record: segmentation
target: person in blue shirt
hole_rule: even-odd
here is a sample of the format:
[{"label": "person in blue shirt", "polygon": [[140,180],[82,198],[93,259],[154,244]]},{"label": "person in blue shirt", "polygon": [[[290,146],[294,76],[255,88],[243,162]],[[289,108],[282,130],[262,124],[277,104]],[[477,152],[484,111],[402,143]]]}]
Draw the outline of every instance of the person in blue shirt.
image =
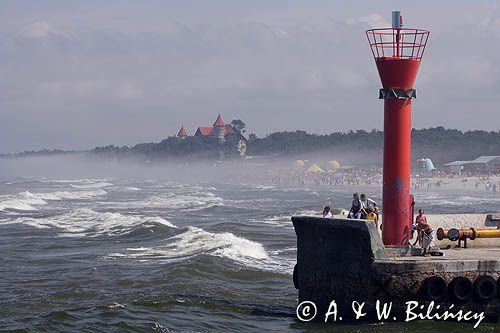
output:
[{"label": "person in blue shirt", "polygon": [[348,218],[355,219],[360,219],[361,217],[361,212],[362,204],[360,200],[359,199],[358,193],[357,192],[353,194],[353,198],[351,208],[348,215]]}]

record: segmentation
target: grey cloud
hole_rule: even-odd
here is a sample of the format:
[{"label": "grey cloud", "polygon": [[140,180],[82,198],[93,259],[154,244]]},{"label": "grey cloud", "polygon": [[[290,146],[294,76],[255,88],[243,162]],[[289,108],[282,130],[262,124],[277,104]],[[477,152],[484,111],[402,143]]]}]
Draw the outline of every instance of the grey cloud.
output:
[{"label": "grey cloud", "polygon": [[[104,144],[131,144],[141,141],[157,141],[175,133],[182,123],[192,133],[197,126],[211,123],[220,111],[226,121],[239,117],[248,123],[249,131],[262,135],[274,130],[297,129],[322,132],[355,128],[381,128],[383,104],[376,98],[380,83],[363,31],[389,20],[392,7],[374,8],[371,4],[360,10],[353,4],[316,1],[306,4],[292,1],[286,11],[267,1],[256,1],[254,9],[245,0],[239,5],[225,1],[213,1],[210,6],[188,1],[184,6],[177,2],[148,1],[144,6],[133,2],[114,2],[91,9],[97,2],[73,2],[56,5],[50,1],[26,11],[18,9],[33,2],[11,2],[16,19],[9,17],[0,22],[0,58],[3,64],[0,79],[0,152],[46,148],[82,149]],[[414,127],[443,125],[449,127],[495,129],[500,127],[497,111],[500,61],[497,56],[500,37],[495,21],[497,14],[492,12],[489,24],[483,23],[485,5],[473,5],[455,0],[453,8],[440,2],[428,16],[423,8],[402,9],[406,23],[422,22],[418,26],[431,28],[432,33],[416,85],[419,95],[414,107]],[[468,8],[469,20],[462,20],[455,14]]]}]

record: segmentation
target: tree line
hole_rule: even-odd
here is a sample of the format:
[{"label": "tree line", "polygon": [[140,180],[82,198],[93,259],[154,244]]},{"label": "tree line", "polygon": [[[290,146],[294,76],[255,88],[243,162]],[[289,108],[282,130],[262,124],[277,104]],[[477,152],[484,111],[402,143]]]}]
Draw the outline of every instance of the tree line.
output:
[{"label": "tree line", "polygon": [[[300,130],[272,133],[260,139],[251,133],[247,151],[251,155],[280,154],[293,154],[324,151],[372,151],[381,153],[383,149],[383,131],[375,130],[370,131],[360,130],[344,132],[336,132],[324,135],[312,134]],[[456,160],[470,160],[482,155],[500,155],[500,132],[479,130],[465,131],[454,129],[446,129],[442,126],[424,129],[412,129],[412,158],[430,158],[436,163],[441,164]]]},{"label": "tree line", "polygon": [[[383,131],[375,130],[368,131],[362,130],[353,130],[346,132],[337,132],[323,135],[313,134],[300,130],[286,131],[272,133],[260,138],[253,134],[248,135],[247,155],[272,155],[293,156],[315,152],[358,152],[369,151],[381,153],[383,148]],[[456,160],[470,160],[482,155],[500,155],[500,131],[484,131],[480,130],[466,131],[441,127],[418,129],[412,129],[412,158],[431,158],[436,164],[441,164]],[[97,147],[88,152],[93,155],[116,157],[143,156],[149,159],[167,159],[171,158],[208,159],[220,158],[229,147],[219,145],[217,141],[193,136],[182,139],[175,136],[171,136],[159,142],[147,143],[141,143],[130,147],[109,145]],[[68,153],[58,150],[35,152],[25,152],[16,156],[44,155]],[[246,125],[240,120],[236,120],[237,130],[244,134]]]}]

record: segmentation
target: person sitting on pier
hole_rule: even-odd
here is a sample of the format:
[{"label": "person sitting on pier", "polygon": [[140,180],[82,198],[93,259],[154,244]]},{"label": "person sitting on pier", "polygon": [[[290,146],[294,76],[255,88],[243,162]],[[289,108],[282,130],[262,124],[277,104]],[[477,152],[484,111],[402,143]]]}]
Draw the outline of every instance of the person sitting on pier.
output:
[{"label": "person sitting on pier", "polygon": [[324,218],[332,218],[333,216],[331,212],[331,208],[329,206],[325,206],[323,212],[323,214],[322,212]]},{"label": "person sitting on pier", "polygon": [[361,216],[361,211],[360,213],[361,207],[361,203],[359,199],[358,193],[357,192],[353,194],[353,198],[351,208],[348,215],[348,218],[353,219],[359,219]]},{"label": "person sitting on pier", "polygon": [[378,216],[376,212],[375,207],[372,205],[370,205],[368,209],[368,213],[366,219],[371,221],[375,222],[377,229],[378,227]]},{"label": "person sitting on pier", "polygon": [[375,201],[369,198],[367,198],[366,194],[362,193],[360,198],[361,206],[361,217],[362,219],[366,219],[369,213],[370,206],[375,206],[377,205]]}]

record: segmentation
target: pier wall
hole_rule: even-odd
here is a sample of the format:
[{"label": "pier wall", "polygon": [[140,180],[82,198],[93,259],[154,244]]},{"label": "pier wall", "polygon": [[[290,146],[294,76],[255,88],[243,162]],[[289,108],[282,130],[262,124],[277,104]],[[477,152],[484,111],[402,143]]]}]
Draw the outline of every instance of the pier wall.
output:
[{"label": "pier wall", "polygon": [[[349,308],[353,300],[374,304],[377,300],[394,302],[398,308],[407,300],[430,301],[438,300],[429,298],[429,280],[440,279],[442,286],[438,288],[439,301],[445,304],[452,304],[453,299],[448,288],[454,278],[467,278],[471,286],[480,277],[492,279],[500,286],[500,251],[498,247],[486,248],[449,249],[444,251],[445,255],[441,257],[431,257],[413,256],[406,254],[401,255],[399,249],[383,246],[379,232],[374,223],[366,220],[330,219],[314,217],[291,217],[297,237],[297,263],[294,269],[293,279],[295,287],[299,290],[299,303],[306,301],[313,301],[320,312],[325,314],[331,301],[335,300],[340,308]],[[489,302],[478,301],[477,297],[472,297],[460,304],[466,308],[484,311],[495,318],[500,315],[500,291],[494,295]],[[452,223],[459,221],[470,227],[470,216],[462,216],[462,220],[438,216],[430,216],[434,222]],[[483,227],[484,221],[476,214],[475,221]]]}]

